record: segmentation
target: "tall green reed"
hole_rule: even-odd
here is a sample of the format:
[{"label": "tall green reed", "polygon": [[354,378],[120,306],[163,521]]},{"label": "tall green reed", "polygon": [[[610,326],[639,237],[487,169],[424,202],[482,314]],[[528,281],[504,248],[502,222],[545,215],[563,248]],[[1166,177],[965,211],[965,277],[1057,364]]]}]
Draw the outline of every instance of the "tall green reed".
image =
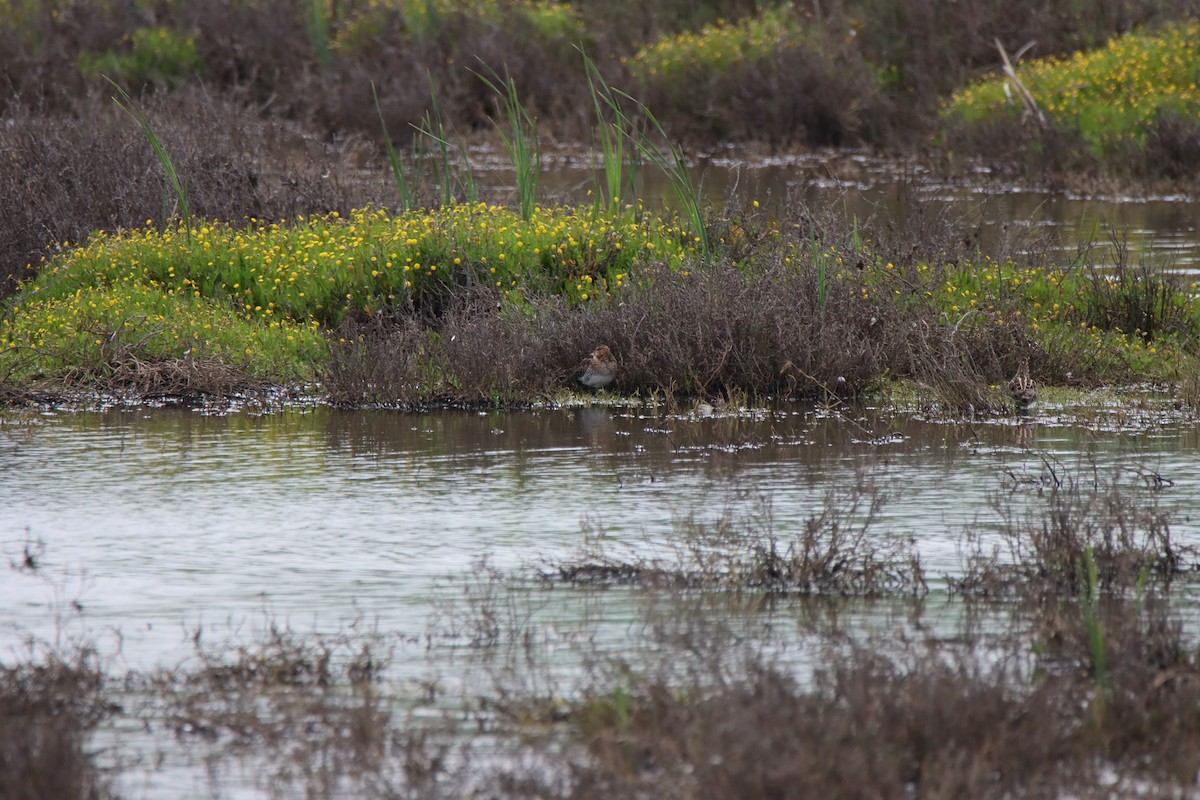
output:
[{"label": "tall green reed", "polygon": [[387,156],[390,164],[399,199],[401,211],[408,211],[416,205],[416,190],[405,174],[405,166],[402,161],[394,146],[383,115],[376,88],[372,81],[371,87],[374,103],[381,124]]},{"label": "tall green reed", "polygon": [[541,166],[541,153],[536,120],[520,102],[514,80],[507,73],[503,79],[492,70],[492,79],[478,72],[473,73],[500,97],[503,112],[504,124],[497,122],[497,127],[515,169],[518,195],[518,204],[522,218],[527,221],[531,219],[538,202]]},{"label": "tall green reed", "polygon": [[1084,552],[1084,562],[1086,583],[1083,589],[1082,607],[1083,621],[1096,681],[1101,691],[1097,701],[1100,705],[1097,709],[1097,713],[1102,713],[1103,694],[1108,688],[1107,662],[1103,625],[1098,617],[1099,589],[1098,569],[1094,556],[1093,550],[1089,545]]},{"label": "tall green reed", "polygon": [[434,144],[434,152],[430,158],[435,183],[438,188],[442,206],[447,207],[454,203],[459,188],[468,203],[476,203],[478,198],[466,143],[461,137],[457,137],[461,169],[456,168],[451,156],[450,132],[447,131],[431,75],[429,79],[430,86],[431,108],[425,113],[421,126],[416,130]]},{"label": "tall green reed", "polygon": [[816,272],[817,286],[817,299],[819,315],[823,320],[827,301],[827,281],[828,259],[820,243],[815,226],[810,226],[811,259]]},{"label": "tall green reed", "polygon": [[[623,130],[629,133],[636,149],[668,177],[682,213],[702,254],[706,256],[711,255],[711,246],[701,207],[698,190],[693,180],[685,154],[681,146],[671,140],[661,124],[645,104],[623,91],[610,86],[610,92],[599,95],[608,103],[619,119]],[[638,127],[616,99],[623,98],[634,104],[641,116],[646,119],[659,139],[665,143],[665,149],[654,142],[649,133]]]},{"label": "tall green reed", "polygon": [[611,121],[603,108],[619,108],[619,103],[612,90],[604,81],[597,66],[582,48],[578,48],[584,60],[585,71],[596,117],[602,168],[604,177],[601,196],[610,209],[623,197],[628,204],[636,199],[635,187],[636,161],[626,149],[626,143],[633,140],[633,133],[628,129],[625,117],[618,113]]},{"label": "tall green reed", "polygon": [[329,31],[329,21],[325,4],[326,0],[311,0],[310,5],[309,33],[320,64],[323,69],[328,69],[331,62],[331,55]]},{"label": "tall green reed", "polygon": [[114,87],[119,96],[113,96],[114,102],[137,122],[148,140],[165,173],[167,182],[175,194],[176,207],[184,219],[187,241],[191,243],[191,216],[185,189],[168,154],[155,133],[146,114],[137,102],[130,96],[126,90],[106,75],[102,75],[105,80]]}]

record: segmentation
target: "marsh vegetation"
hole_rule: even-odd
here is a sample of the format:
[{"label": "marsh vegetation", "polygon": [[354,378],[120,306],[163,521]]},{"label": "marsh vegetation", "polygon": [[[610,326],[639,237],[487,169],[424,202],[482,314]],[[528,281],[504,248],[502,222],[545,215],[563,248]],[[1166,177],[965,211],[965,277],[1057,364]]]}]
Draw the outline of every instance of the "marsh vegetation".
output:
[{"label": "marsh vegetation", "polygon": [[[191,609],[244,604],[248,592],[267,621],[226,637],[210,622],[187,619],[181,647],[138,664],[135,638],[161,636],[162,608],[139,615],[138,633],[107,648],[71,624],[88,619],[87,599],[75,599],[47,573],[53,554],[23,518],[0,542],[11,553],[10,578],[47,581],[53,596],[54,632],[0,631],[0,797],[82,799],[140,796],[130,775],[168,782],[201,764],[212,795],[402,798],[1180,796],[1195,788],[1200,648],[1188,595],[1199,562],[1170,469],[1089,463],[1069,467],[1046,454],[1032,470],[1003,469],[964,529],[930,516],[898,525],[888,506],[913,478],[887,461],[904,423],[878,422],[864,402],[907,410],[950,431],[940,445],[953,468],[968,449],[1028,453],[1041,410],[1013,415],[1005,384],[1022,363],[1056,430],[1130,432],[1200,412],[1200,307],[1193,277],[1136,252],[1121,231],[1101,229],[1075,250],[1003,224],[985,246],[979,221],[929,203],[919,176],[988,176],[1078,191],[1187,192],[1196,190],[1200,69],[1194,2],[1118,1],[1076,4],[844,1],[776,6],[747,1],[0,0],[0,467],[15,485],[42,462],[21,462],[39,426],[62,408],[177,406],[252,411],[237,418],[280,496],[262,492],[256,471],[211,461],[198,414],[186,418],[182,453],[152,454],[78,499],[82,529],[129,544],[124,525],[140,513],[199,551],[198,484],[184,479],[215,462],[222,479],[219,510],[259,521],[215,549],[226,562],[176,564]],[[903,165],[897,214],[750,195],[733,188],[720,202],[701,194],[696,157],[721,158],[733,146],[776,156],[796,149],[851,148],[896,156]],[[275,617],[268,602],[282,592],[344,597],[377,578],[393,591],[409,564],[370,541],[369,561],[343,559],[361,541],[429,538],[404,557],[430,560],[447,549],[448,512],[470,496],[480,507],[452,593],[418,589],[437,609],[419,635],[362,618],[334,631]],[[820,484],[777,515],[771,490],[693,496],[666,531],[630,537],[621,512],[659,471],[718,469],[774,447],[775,493]],[[580,513],[578,546],[502,566],[484,558],[481,543],[529,526],[530,462],[568,453],[552,514]],[[550,409],[571,428],[568,445],[505,433],[502,417],[479,420],[470,445],[441,451],[404,411]],[[295,457],[307,429],[289,420],[278,430],[256,414],[296,405],[331,416],[318,436],[372,494],[346,479],[314,487],[313,461]],[[251,545],[294,516],[297,497],[320,495],[319,544],[288,540],[306,563],[285,568]],[[582,357],[607,344],[620,366],[600,397],[576,395]],[[387,413],[387,432],[371,437],[340,428],[337,408]],[[586,162],[591,176],[571,191],[550,191],[542,179],[561,163]],[[253,587],[235,599],[213,573],[248,558]],[[586,459],[601,440],[626,443],[627,473]],[[95,458],[136,448],[141,433],[89,440]],[[929,537],[961,540],[954,566],[923,555]],[[849,455],[850,471],[805,462],[818,443]],[[121,490],[153,473],[150,514]],[[448,671],[407,675],[414,648]],[[788,419],[835,420],[840,433],[791,428]],[[130,558],[103,579],[139,587]],[[668,203],[640,194],[647,173],[660,177]],[[1070,413],[1065,393],[1109,387]],[[24,515],[58,502],[25,490]],[[103,507],[123,508],[118,532],[105,531]],[[632,402],[615,431],[608,402]],[[547,608],[584,608],[577,620],[547,615]],[[419,531],[422,514],[438,519],[436,531]]]},{"label": "marsh vegetation", "polygon": [[[1071,260],[1014,240],[980,251],[970,223],[930,219],[915,197],[904,221],[838,216],[785,199],[782,212],[734,195],[719,209],[701,204],[687,155],[736,139],[774,146],[861,145],[903,149],[939,140],[1020,163],[986,144],[988,136],[1019,144],[1027,161],[1083,141],[1070,171],[1141,174],[1134,150],[1163,175],[1185,176],[1192,88],[1180,77],[1195,60],[1187,4],[1104,5],[1050,20],[1035,6],[998,12],[912,2],[888,10],[866,1],[811,9],[733,3],[680,13],[595,4],[396,3],[247,3],[231,11],[200,4],[7,4],[3,169],[4,272],[31,280],[7,300],[0,324],[0,386],[8,400],[101,395],[204,398],[274,385],[315,386],[339,403],[528,403],[546,399],[572,360],[606,340],[629,369],[619,392],[786,397],[864,391],[898,377],[928,386],[953,409],[996,407],[993,387],[1025,357],[1044,383],[1183,382],[1192,371],[1195,320],[1190,287],[1154,262],[1138,264],[1119,246],[1102,272],[1088,251]],[[545,143],[566,140],[594,144],[595,180],[585,202],[542,197]],[[508,155],[516,186],[502,198],[481,197],[470,148],[490,138]],[[974,76],[1034,29],[1042,61],[995,81]],[[648,208],[635,192],[637,170],[661,170],[674,191],[673,209]],[[935,27],[960,33],[931,42],[925,22],[942,12],[964,17]],[[1005,106],[1003,82],[1022,89],[1025,107]],[[1123,91],[1139,99],[1123,117],[1094,111],[1122,106]],[[710,319],[698,337],[678,327],[683,319]],[[1076,90],[1102,82],[1109,94]]]},{"label": "marsh vegetation", "polygon": [[[1185,791],[1194,778],[1198,646],[1176,592],[1194,580],[1198,552],[1171,537],[1172,518],[1145,482],[1095,465],[1066,474],[1050,470],[1035,484],[1002,480],[966,537],[1005,545],[966,547],[951,597],[928,595],[920,556],[875,517],[886,497],[867,473],[850,476],[826,494],[820,511],[794,528],[771,520],[768,503],[702,517],[679,518],[654,557],[592,536],[579,552],[506,570],[481,561],[444,599],[420,647],[455,654],[457,680],[410,683],[395,672],[395,653],[413,645],[389,631],[361,624],[330,633],[302,633],[272,618],[251,637],[226,638],[211,626],[190,628],[174,665],[122,671],[93,646],[68,640],[39,646],[0,673],[6,781],[12,797],[119,797],[123,774],[148,756],[113,745],[97,752],[95,731],[144,729],[160,736],[159,751],[188,753],[208,764],[253,764],[255,790],[272,797],[590,797],[645,794],[684,798],[721,794],[800,797],[897,795],[1002,797]],[[636,611],[636,625],[616,644],[586,625],[551,635],[542,616],[538,583],[559,595],[622,591]],[[891,622],[871,633],[854,620],[862,607]],[[939,624],[925,624],[929,604],[944,607]],[[11,567],[37,574],[38,558]]]}]

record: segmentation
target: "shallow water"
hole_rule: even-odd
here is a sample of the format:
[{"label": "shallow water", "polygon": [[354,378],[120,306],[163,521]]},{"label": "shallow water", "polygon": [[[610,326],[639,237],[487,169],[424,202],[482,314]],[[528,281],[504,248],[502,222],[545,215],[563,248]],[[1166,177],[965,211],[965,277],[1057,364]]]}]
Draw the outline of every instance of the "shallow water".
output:
[{"label": "shallow water", "polygon": [[[1158,494],[1164,505],[1185,509],[1200,492],[1200,431],[1192,424],[1149,415],[1117,432],[1069,422],[1050,408],[1027,420],[994,418],[963,425],[856,409],[832,413],[809,406],[701,418],[628,408],[600,406],[518,413],[341,412],[325,408],[219,416],[170,409],[48,415],[0,426],[0,550],[10,563],[20,563],[25,547],[44,545],[36,573],[10,571],[0,583],[0,651],[7,655],[26,633],[50,640],[65,614],[86,631],[122,634],[121,655],[134,667],[176,660],[186,627],[274,616],[298,629],[329,630],[365,617],[408,637],[426,634],[432,601],[449,576],[465,574],[483,553],[501,570],[530,573],[540,558],[567,558],[583,543],[585,526],[602,531],[610,540],[653,549],[686,514],[713,521],[728,507],[749,516],[768,498],[775,530],[785,533],[819,510],[829,485],[850,486],[859,470],[870,476],[889,498],[873,528],[880,537],[913,537],[933,581],[961,572],[964,533],[996,524],[985,503],[1015,477],[1037,477],[1046,458],[1062,476],[1090,464],[1124,468],[1127,483],[1137,488],[1140,474],[1163,476],[1174,483]],[[1173,530],[1178,537],[1200,537],[1200,518],[1183,515]],[[82,614],[67,613],[73,599],[82,606]]]},{"label": "shallow water", "polygon": [[[397,702],[418,704],[424,681],[435,681],[449,697],[471,680],[452,645],[436,640],[448,603],[463,598],[463,582],[484,553],[504,575],[532,575],[541,559],[564,559],[579,551],[586,527],[639,553],[658,552],[684,516],[713,521],[727,509],[743,521],[770,505],[773,530],[784,536],[821,508],[829,486],[850,487],[859,475],[870,476],[889,497],[872,535],[914,539],[934,590],[918,621],[904,603],[852,604],[842,610],[841,626],[862,632],[916,624],[953,633],[961,605],[945,602],[944,578],[961,574],[965,533],[996,528],[987,498],[1012,492],[1013,483],[1039,479],[1047,463],[1061,476],[1122,468],[1122,486],[1136,492],[1156,475],[1171,482],[1157,494],[1163,506],[1178,511],[1172,530],[1178,540],[1200,544],[1200,518],[1190,511],[1200,491],[1200,429],[1165,412],[1153,397],[1134,413],[1092,405],[1084,412],[1046,406],[1029,418],[991,418],[958,424],[860,407],[832,410],[803,404],[756,412],[701,409],[674,415],[636,407],[589,406],[519,413],[340,411],[319,407],[262,415],[246,412],[218,415],[169,408],[0,418],[0,554],[11,566],[0,580],[0,663],[23,657],[27,639],[96,641],[116,672],[176,666],[193,654],[193,635],[202,630],[205,642],[257,642],[272,625],[300,633],[377,632],[396,645],[389,675]],[[100,748],[135,760],[120,771],[120,791],[141,798],[274,797],[255,758],[229,760],[163,734],[171,727],[119,718],[97,738]],[[533,631],[557,671],[578,669],[575,635],[614,649],[631,647],[646,617],[635,592],[525,584],[517,613],[533,608]],[[768,630],[804,662],[806,626],[783,613],[750,612],[740,621],[751,635]],[[37,571],[19,568],[27,550],[35,556]]]},{"label": "shallow water", "polygon": [[[785,206],[802,202],[815,209],[833,207],[848,219],[894,221],[914,211],[914,197],[927,201],[926,211],[973,225],[982,253],[1006,247],[1016,252],[1056,250],[1059,263],[1110,268],[1117,257],[1114,240],[1126,247],[1129,264],[1144,263],[1190,275],[1200,275],[1200,207],[1195,200],[1182,195],[1149,197],[1072,195],[1046,188],[997,180],[984,168],[945,177],[919,164],[860,153],[839,151],[784,155],[767,155],[731,149],[696,160],[691,175],[705,200],[719,210],[731,199],[736,208],[756,199],[777,214]],[[548,158],[541,184],[548,197],[586,203],[595,184],[595,172],[586,154],[568,153]],[[645,166],[638,173],[638,194],[649,207],[672,206],[675,201],[669,179]],[[496,153],[480,154],[480,183],[497,192],[515,194],[511,172]]]}]

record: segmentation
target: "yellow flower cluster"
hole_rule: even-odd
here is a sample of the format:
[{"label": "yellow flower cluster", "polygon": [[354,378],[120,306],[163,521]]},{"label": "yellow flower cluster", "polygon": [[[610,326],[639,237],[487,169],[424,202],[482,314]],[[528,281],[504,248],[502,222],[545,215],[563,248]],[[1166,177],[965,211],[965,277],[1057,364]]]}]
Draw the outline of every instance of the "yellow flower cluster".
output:
[{"label": "yellow flower cluster", "polygon": [[[1018,69],[1018,77],[1032,94],[1040,109],[1056,122],[1078,128],[1097,154],[1122,141],[1142,142],[1148,124],[1164,110],[1195,116],[1200,113],[1200,20],[1171,25],[1156,34],[1132,34],[1114,38],[1101,48],[1067,57],[1036,60]],[[999,114],[1017,115],[1023,111],[1006,78],[997,78],[974,83],[950,97],[945,112],[969,122],[993,118]]]},{"label": "yellow flower cluster", "polygon": [[518,299],[528,291],[561,293],[576,304],[624,287],[639,264],[654,260],[678,267],[694,254],[696,244],[678,225],[632,208],[610,214],[587,209],[537,208],[528,221],[507,208],[479,203],[393,215],[381,210],[356,210],[346,220],[334,213],[284,224],[252,221],[244,228],[205,223],[159,231],[149,228],[113,235],[100,233],[48,265],[18,295],[11,314],[0,321],[0,370],[33,352],[61,354],[63,363],[93,361],[115,341],[135,341],[163,358],[198,351],[228,355],[250,349],[252,357],[277,361],[320,352],[322,332],[350,311],[371,314],[385,307],[406,307],[453,284],[489,283]]}]

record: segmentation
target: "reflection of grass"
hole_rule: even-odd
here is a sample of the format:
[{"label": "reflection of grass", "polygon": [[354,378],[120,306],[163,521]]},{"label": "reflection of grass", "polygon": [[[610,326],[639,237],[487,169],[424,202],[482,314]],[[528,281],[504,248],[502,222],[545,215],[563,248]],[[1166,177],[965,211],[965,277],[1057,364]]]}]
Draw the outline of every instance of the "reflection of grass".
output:
[{"label": "reflection of grass", "polygon": [[[1123,143],[1144,144],[1149,124],[1166,112],[1193,118],[1200,109],[1200,95],[1195,78],[1200,67],[1200,21],[1170,25],[1157,34],[1136,33],[1112,39],[1105,47],[1068,57],[1037,60],[1016,71],[1045,115],[1061,125],[1078,130],[1097,156],[1117,149]],[[946,114],[972,123],[1001,117],[1018,118],[1023,107],[1012,99],[1004,78],[980,81],[954,94],[947,105]]]}]

